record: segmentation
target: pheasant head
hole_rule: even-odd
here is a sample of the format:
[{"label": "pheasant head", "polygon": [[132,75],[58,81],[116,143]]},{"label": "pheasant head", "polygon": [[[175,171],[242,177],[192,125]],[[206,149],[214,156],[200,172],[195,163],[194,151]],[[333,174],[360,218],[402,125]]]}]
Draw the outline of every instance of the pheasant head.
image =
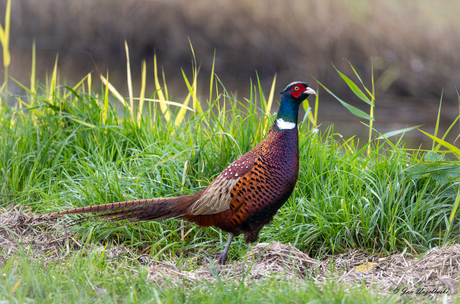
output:
[{"label": "pheasant head", "polygon": [[275,123],[275,126],[280,130],[289,129],[293,129],[297,126],[298,120],[298,112],[300,104],[310,95],[316,95],[316,92],[305,83],[300,81],[290,83],[282,92],[281,90],[282,97],[280,106]]}]

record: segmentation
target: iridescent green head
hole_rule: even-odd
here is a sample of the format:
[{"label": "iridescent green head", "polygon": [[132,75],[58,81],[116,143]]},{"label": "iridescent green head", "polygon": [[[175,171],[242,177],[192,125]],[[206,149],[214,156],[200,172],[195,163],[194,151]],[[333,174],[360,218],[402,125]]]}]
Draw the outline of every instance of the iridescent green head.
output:
[{"label": "iridescent green head", "polygon": [[278,129],[282,130],[287,129],[293,129],[296,127],[298,120],[298,112],[300,104],[310,95],[316,95],[316,92],[307,85],[307,83],[300,81],[290,83],[282,92],[281,90],[282,97],[280,106],[275,123]]}]

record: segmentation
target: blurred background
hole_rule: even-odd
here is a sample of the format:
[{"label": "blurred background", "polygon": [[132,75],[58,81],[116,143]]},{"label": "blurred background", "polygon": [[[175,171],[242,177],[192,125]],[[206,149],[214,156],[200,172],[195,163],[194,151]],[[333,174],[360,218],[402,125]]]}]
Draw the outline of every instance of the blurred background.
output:
[{"label": "blurred background", "polygon": [[[10,49],[12,58],[9,75],[24,83],[29,83],[33,40],[37,49],[37,74],[43,83],[46,73],[51,73],[58,53],[60,77],[72,85],[97,67],[102,73],[110,72],[110,81],[121,93],[126,93],[126,60],[124,40],[128,41],[134,82],[140,82],[141,60],[147,59],[149,95],[153,93],[153,56],[156,51],[159,64],[164,70],[173,100],[181,102],[187,93],[180,70],[191,72],[192,53],[190,49],[189,38],[193,46],[200,69],[200,78],[206,95],[214,53],[216,57],[215,72],[230,91],[237,93],[240,99],[248,96],[250,78],[254,79],[257,71],[267,95],[274,75],[277,74],[277,91],[293,80],[305,80],[316,90],[316,78],[345,101],[368,112],[368,106],[355,96],[333,68],[332,64],[358,83],[347,61],[352,63],[367,86],[371,87],[371,59],[372,57],[377,91],[375,126],[381,133],[423,123],[423,129],[433,134],[440,100],[443,95],[440,132],[441,136],[457,116],[459,111],[457,89],[460,83],[460,2],[452,0],[441,1],[353,0],[286,0],[97,0],[12,0]],[[337,131],[347,137],[357,134],[366,142],[367,128],[324,90],[320,89],[319,120],[324,126],[335,125]],[[412,131],[404,136],[410,147],[417,147],[428,139],[418,131]],[[460,124],[449,133],[448,141],[453,143],[459,133]],[[6,0],[0,0],[0,22],[4,22]]]}]

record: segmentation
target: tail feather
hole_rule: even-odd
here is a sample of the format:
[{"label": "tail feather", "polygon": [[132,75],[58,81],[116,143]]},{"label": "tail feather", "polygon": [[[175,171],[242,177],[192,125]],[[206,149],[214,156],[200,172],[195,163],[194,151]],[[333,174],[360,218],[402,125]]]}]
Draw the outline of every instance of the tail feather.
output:
[{"label": "tail feather", "polygon": [[54,217],[71,214],[100,213],[92,216],[88,216],[84,218],[108,219],[108,218],[114,221],[119,221],[127,219],[134,221],[153,220],[163,219],[177,217],[181,217],[185,215],[189,207],[201,196],[199,192],[194,194],[176,197],[166,198],[159,198],[138,200],[112,203],[94,206],[83,207],[45,214],[30,219],[30,221],[38,220],[43,218]]}]

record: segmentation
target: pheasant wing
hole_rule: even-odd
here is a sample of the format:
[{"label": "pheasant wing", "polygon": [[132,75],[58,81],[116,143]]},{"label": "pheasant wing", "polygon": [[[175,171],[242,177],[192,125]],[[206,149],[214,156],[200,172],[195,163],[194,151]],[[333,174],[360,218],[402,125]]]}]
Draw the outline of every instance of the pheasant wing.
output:
[{"label": "pheasant wing", "polygon": [[232,199],[231,192],[237,182],[252,169],[255,163],[255,156],[251,153],[248,152],[240,158],[228,166],[204,191],[201,197],[190,207],[192,215],[210,215],[220,213],[229,209],[230,209],[230,202]]}]

